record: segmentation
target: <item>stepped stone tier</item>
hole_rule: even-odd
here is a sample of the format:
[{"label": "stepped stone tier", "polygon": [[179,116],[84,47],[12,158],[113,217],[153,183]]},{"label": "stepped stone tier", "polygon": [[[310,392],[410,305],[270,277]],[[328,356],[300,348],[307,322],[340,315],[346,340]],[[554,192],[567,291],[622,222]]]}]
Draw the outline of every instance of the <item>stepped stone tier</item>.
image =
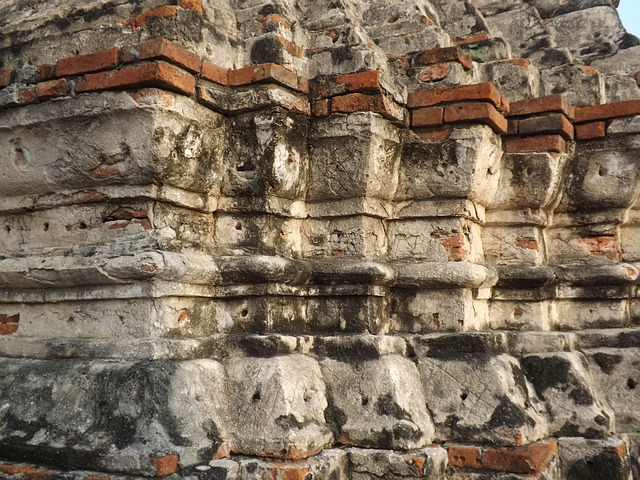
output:
[{"label": "stepped stone tier", "polygon": [[640,45],[621,25],[614,0],[3,0],[0,6],[0,479],[119,480],[150,477],[190,480],[569,479],[626,480],[639,475],[640,415]]}]

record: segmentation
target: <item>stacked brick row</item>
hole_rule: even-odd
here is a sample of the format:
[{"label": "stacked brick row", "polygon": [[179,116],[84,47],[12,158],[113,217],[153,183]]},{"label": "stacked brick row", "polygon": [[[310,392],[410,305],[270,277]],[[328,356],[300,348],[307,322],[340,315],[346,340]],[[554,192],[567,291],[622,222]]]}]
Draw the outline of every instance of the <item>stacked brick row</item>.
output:
[{"label": "stacked brick row", "polygon": [[[548,85],[567,93],[581,91],[551,79],[577,69],[574,58],[605,62],[637,51],[609,38],[595,41],[596,54],[563,51],[568,62],[550,67],[549,58],[562,50],[561,24],[589,10],[553,10],[543,2],[507,5],[502,2],[376,2],[214,3],[182,0],[83,6],[70,1],[63,23],[19,0],[0,8],[8,23],[0,72],[0,216],[0,362],[5,373],[0,383],[0,473],[18,478],[133,478],[137,475],[183,478],[430,478],[583,478],[589,472],[627,480],[636,443],[638,324],[638,200],[640,91],[633,76],[604,67],[607,89],[622,82],[627,93],[571,104]],[[536,45],[516,44],[518,20],[523,14],[541,28]],[[499,81],[503,69],[525,73],[527,88]],[[614,23],[611,6],[591,10]],[[68,38],[86,38],[73,52]]]}]

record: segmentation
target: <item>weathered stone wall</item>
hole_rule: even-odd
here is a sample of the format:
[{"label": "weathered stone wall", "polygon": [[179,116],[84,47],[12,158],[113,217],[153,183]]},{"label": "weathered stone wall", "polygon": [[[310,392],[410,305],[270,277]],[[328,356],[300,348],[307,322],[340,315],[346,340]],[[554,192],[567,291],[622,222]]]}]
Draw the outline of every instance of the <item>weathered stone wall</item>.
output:
[{"label": "weathered stone wall", "polygon": [[130,479],[151,476],[205,480],[270,479],[630,479],[637,470],[640,417],[640,200],[640,45],[621,27],[614,0],[567,1],[419,0],[378,1],[182,0],[107,1],[13,0],[0,5],[0,443],[0,478]]}]

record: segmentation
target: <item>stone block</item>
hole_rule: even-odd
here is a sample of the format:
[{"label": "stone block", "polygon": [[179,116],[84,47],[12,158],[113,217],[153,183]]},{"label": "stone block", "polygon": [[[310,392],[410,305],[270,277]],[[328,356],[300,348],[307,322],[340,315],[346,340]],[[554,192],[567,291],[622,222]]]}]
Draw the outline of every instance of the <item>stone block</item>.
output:
[{"label": "stone block", "polygon": [[521,5],[511,10],[488,17],[485,20],[489,28],[493,35],[505,38],[511,47],[512,52],[515,57],[526,58],[532,53],[542,48],[555,47],[555,43],[537,10],[532,5]]},{"label": "stone block", "polygon": [[298,116],[278,110],[254,114],[236,115],[230,127],[230,137],[225,153],[225,171],[221,194],[230,197],[277,197],[292,200],[303,198],[306,192],[309,169],[309,161],[307,145],[308,126],[306,120]]},{"label": "stone block", "polygon": [[498,170],[501,163],[501,155],[498,138],[488,126],[474,126],[454,129],[447,141],[441,144],[410,141],[405,144],[399,168],[399,181],[395,201],[405,201],[440,197],[469,198],[484,205],[493,197],[498,181]]},{"label": "stone block", "polygon": [[599,387],[590,374],[586,357],[578,352],[557,352],[528,355],[523,358],[522,363],[526,376],[532,383],[539,398],[546,405],[550,433],[554,436],[578,436],[590,438],[602,438],[615,429],[615,419],[613,411],[606,401]]},{"label": "stone block", "polygon": [[0,381],[4,406],[3,431],[0,441],[3,452],[16,458],[68,468],[89,468],[115,472],[151,475],[170,470],[170,461],[178,459],[184,468],[204,461],[212,455],[212,442],[221,438],[229,427],[224,390],[225,376],[223,366],[214,361],[113,363],[77,360],[40,361],[2,358],[3,370],[9,374]]},{"label": "stone block", "polygon": [[381,478],[397,480],[427,478],[431,480],[444,480],[446,477],[447,451],[439,447],[429,447],[404,453],[390,451],[352,448],[348,450],[350,464],[351,478],[355,480],[365,480],[373,478]]},{"label": "stone block", "polygon": [[229,393],[234,399],[234,407],[230,413],[234,425],[231,443],[233,452],[252,455],[290,459],[306,458],[319,452],[330,445],[334,439],[325,422],[324,413],[328,405],[325,395],[325,385],[317,361],[299,354],[266,359],[246,357],[234,359],[227,366],[229,382]]},{"label": "stone block", "polygon": [[310,141],[310,187],[307,200],[313,202],[335,200],[367,196],[382,199],[390,199],[395,192],[397,184],[397,171],[400,158],[400,140],[396,128],[386,121],[370,113],[360,113],[347,116],[335,116],[325,120],[320,120],[312,130]]},{"label": "stone block", "polygon": [[433,440],[433,426],[420,385],[420,378],[414,364],[408,360],[396,355],[387,355],[375,360],[344,362],[327,359],[320,363],[327,386],[329,406],[325,414],[326,419],[332,426],[336,438],[341,443],[363,447],[408,450],[424,447]]},{"label": "stone block", "polygon": [[570,437],[560,438],[558,444],[558,453],[560,457],[562,478],[589,478],[587,476],[607,478],[614,480],[628,480],[631,476],[631,468],[627,454],[627,447],[625,439],[620,436],[613,436],[607,439],[598,440]]},{"label": "stone block", "polygon": [[602,348],[585,350],[585,354],[589,360],[590,369],[595,379],[604,393],[607,400],[615,412],[617,432],[633,432],[637,427],[640,416],[636,407],[640,393],[638,386],[640,382],[640,373],[638,369],[638,356],[639,350],[635,348]]},{"label": "stone block", "polygon": [[543,95],[548,95],[563,94],[570,104],[577,106],[601,104],[605,102],[606,96],[604,80],[597,70],[574,65],[564,65],[541,71],[541,87]]},{"label": "stone block", "polygon": [[483,229],[482,237],[486,262],[491,265],[540,265],[545,261],[544,243],[543,234],[540,228],[533,226],[488,226]]},{"label": "stone block", "polygon": [[488,319],[488,307],[486,299],[476,299],[471,289],[457,288],[459,289],[443,288],[441,289],[393,289],[390,302],[391,330],[398,333],[425,333],[435,331],[468,331],[481,330],[486,326]]},{"label": "stone block", "polygon": [[520,445],[541,439],[547,432],[547,423],[544,417],[544,407],[538,403],[532,386],[526,379],[517,361],[508,355],[460,354],[454,352],[430,350],[425,356],[420,356],[418,361],[425,397],[434,418],[437,439],[461,442],[482,443],[489,442],[501,445]]},{"label": "stone block", "polygon": [[578,63],[612,55],[617,52],[618,46],[626,33],[614,7],[610,5],[582,8],[582,9],[552,18],[547,25],[553,33],[558,46],[568,48]]},{"label": "stone block", "polygon": [[302,226],[302,246],[303,256],[308,258],[331,257],[342,257],[376,259],[385,259],[387,252],[387,240],[382,219],[361,215],[348,217],[338,217],[323,219],[306,219]]}]

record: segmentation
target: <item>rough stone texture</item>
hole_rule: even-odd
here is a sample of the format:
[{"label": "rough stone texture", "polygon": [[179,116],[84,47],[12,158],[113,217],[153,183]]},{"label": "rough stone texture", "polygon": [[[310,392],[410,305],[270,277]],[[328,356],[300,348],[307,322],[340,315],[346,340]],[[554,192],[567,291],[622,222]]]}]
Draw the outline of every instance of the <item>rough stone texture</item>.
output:
[{"label": "rough stone texture", "polygon": [[9,0],[0,9],[0,368],[0,478],[110,480],[158,477],[191,480],[547,479],[628,478],[637,475],[640,331],[640,46],[618,21],[616,0],[413,0],[407,1],[227,0]]}]

